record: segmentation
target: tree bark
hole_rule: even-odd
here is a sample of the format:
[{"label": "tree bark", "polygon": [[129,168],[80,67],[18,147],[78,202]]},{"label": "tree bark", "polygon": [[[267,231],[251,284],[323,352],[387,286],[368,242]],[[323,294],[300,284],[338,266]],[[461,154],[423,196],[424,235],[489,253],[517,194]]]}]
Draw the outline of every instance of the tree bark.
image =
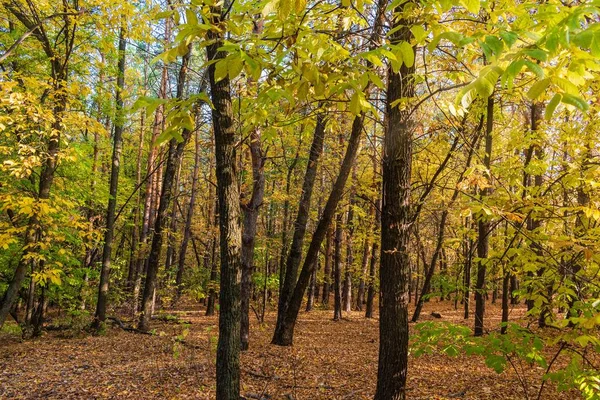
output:
[{"label": "tree bark", "polygon": [[[412,156],[412,140],[414,124],[410,107],[397,107],[396,102],[402,99],[411,99],[415,96],[414,66],[408,67],[404,63],[396,73],[388,66],[388,85],[386,103],[386,112],[387,120],[383,148],[383,180],[381,220],[380,289],[379,353],[377,386],[375,400],[405,399],[408,357],[408,284],[410,269],[408,250],[411,225],[410,197]],[[392,44],[411,41],[410,22],[397,16],[391,29],[396,29],[390,38]],[[406,5],[414,4],[409,1],[397,7],[395,11],[402,14]]]},{"label": "tree bark", "polygon": [[336,219],[335,240],[334,263],[334,314],[333,321],[339,321],[342,317],[342,303],[341,280],[341,250],[343,234],[342,226],[343,222],[343,218],[341,213],[338,213]]},{"label": "tree bark", "polygon": [[[213,102],[212,114],[215,143],[217,188],[219,207],[221,265],[219,303],[220,301],[219,324],[219,332],[216,367],[217,383],[216,396],[217,400],[238,400],[240,393],[240,367],[239,363],[240,345],[240,303],[242,256],[242,237],[241,214],[236,162],[236,145],[229,80],[227,77],[217,82],[215,78],[215,63],[208,67],[212,104]],[[206,47],[207,59],[211,61],[221,60],[226,56],[225,52],[218,49],[223,45],[224,33],[210,30],[207,34],[212,43]],[[225,16],[223,12],[228,9],[230,2],[226,1],[222,8],[218,5],[212,7],[212,25],[217,26],[221,25]]]},{"label": "tree bark", "polygon": [[[182,141],[178,143],[177,138],[172,138],[169,142],[168,150],[157,213],[154,223],[154,234],[152,239],[142,300],[142,309],[137,328],[143,331],[148,331],[150,327],[149,324],[152,314],[154,301],[156,294],[156,280],[161,254],[163,239],[163,232],[167,224],[168,211],[169,205],[172,199],[173,185],[176,175],[183,153],[184,149],[192,134],[192,130],[183,128],[182,133]],[[177,82],[177,98],[182,100],[188,65],[191,54],[191,48],[188,48],[188,52],[182,58],[182,62]]]},{"label": "tree bark", "polygon": [[[475,290],[475,313],[474,336],[482,336],[484,332],[484,324],[486,285],[486,277],[487,261],[489,246],[489,238],[491,231],[491,225],[489,220],[484,216],[480,216],[478,223],[477,254],[479,259],[477,273],[477,278]],[[487,99],[487,105],[485,145],[484,165],[486,169],[486,174],[491,186],[491,175],[490,170],[491,166],[492,138],[494,123],[494,99],[493,94]],[[480,192],[482,202],[491,194],[491,189],[487,187]]]},{"label": "tree bark", "polygon": [[315,129],[302,189],[296,220],[294,224],[294,229],[292,241],[287,259],[285,265],[285,273],[284,280],[279,300],[277,322],[276,326],[280,327],[292,296],[296,282],[300,263],[302,255],[303,246],[309,214],[313,189],[316,178],[319,159],[322,153],[324,140],[326,121],[323,113],[318,113],[317,117]]},{"label": "tree bark", "polygon": [[183,290],[183,276],[185,269],[185,260],[188,246],[191,235],[191,226],[193,218],[199,174],[200,160],[200,144],[199,133],[197,133],[195,137],[195,149],[194,166],[192,176],[191,192],[186,217],[185,226],[179,254],[177,274],[176,277],[176,302],[180,297]]},{"label": "tree bark", "polygon": [[258,129],[254,129],[250,136],[250,148],[252,164],[252,170],[253,182],[251,200],[243,206],[244,216],[242,231],[242,248],[241,257],[242,267],[241,290],[241,326],[240,330],[241,340],[241,350],[244,351],[248,349],[249,345],[249,314],[250,298],[252,283],[252,274],[254,266],[254,251],[259,209],[263,202],[265,185],[264,168],[265,159],[262,148],[261,143],[260,133]]},{"label": "tree bark", "polygon": [[93,329],[100,329],[106,318],[106,313],[109,285],[109,280],[114,232],[118,186],[123,139],[123,129],[125,118],[123,111],[123,95],[125,74],[126,47],[125,26],[120,27],[118,52],[119,51],[116,94],[116,115],[114,127],[112,162],[109,186],[109,193],[103,251],[97,303],[94,320],[92,326]]},{"label": "tree bark", "polygon": [[333,245],[333,241],[334,231],[332,225],[328,229],[325,248],[325,254],[324,277],[323,289],[322,298],[322,305],[328,306],[329,304],[331,276],[332,270]]},{"label": "tree bark", "polygon": [[319,251],[342,195],[346,182],[356,158],[360,145],[360,138],[364,124],[364,113],[354,118],[347,149],[338,175],[328,199],[321,217],[314,233],[305,258],[300,275],[294,288],[288,307],[281,311],[282,316],[278,318],[272,343],[277,345],[288,346],[292,344],[294,328],[304,295],[317,260]]}]

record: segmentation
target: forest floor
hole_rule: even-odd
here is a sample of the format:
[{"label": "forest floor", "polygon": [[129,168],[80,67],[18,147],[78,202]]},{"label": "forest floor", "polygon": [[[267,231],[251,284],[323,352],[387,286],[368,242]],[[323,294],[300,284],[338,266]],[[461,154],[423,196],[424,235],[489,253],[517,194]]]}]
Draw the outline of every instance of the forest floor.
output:
[{"label": "forest floor", "polygon": [[[177,315],[191,325],[153,320],[156,335],[144,335],[125,331],[114,326],[101,336],[80,335],[71,337],[60,331],[51,331],[36,339],[22,341],[9,324],[0,335],[0,398],[47,399],[212,399],[215,395],[215,365],[218,317],[204,317],[204,308],[189,306],[168,313]],[[362,312],[352,312],[339,322],[332,321],[332,311],[317,309],[309,313],[302,312],[295,332],[294,346],[286,348],[270,345],[274,324],[275,312],[268,313],[262,326],[252,314],[250,350],[241,356],[241,393],[249,399],[371,399],[375,391],[377,370],[378,336],[378,319],[365,319]],[[485,365],[483,358],[476,356],[450,357],[442,353],[409,358],[408,399],[525,399],[524,391],[515,372],[509,369],[499,375]],[[422,320],[428,320],[432,311],[441,313],[442,320],[471,325],[472,320],[464,322],[461,308],[455,311],[452,303],[432,301],[425,306]],[[522,377],[529,387],[531,399],[536,397],[544,370],[526,365]],[[556,393],[554,385],[548,381],[541,399],[579,399],[576,392]],[[500,306],[487,303],[487,322],[492,329],[497,328],[500,318]],[[522,305],[511,309],[511,321],[520,318],[525,311]],[[183,346],[175,339],[189,329]]]}]

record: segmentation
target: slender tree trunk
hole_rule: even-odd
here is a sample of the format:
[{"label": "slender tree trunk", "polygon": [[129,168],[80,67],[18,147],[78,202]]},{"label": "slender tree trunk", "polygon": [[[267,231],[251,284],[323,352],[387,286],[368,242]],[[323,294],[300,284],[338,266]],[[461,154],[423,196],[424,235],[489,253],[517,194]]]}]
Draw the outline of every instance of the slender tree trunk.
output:
[{"label": "slender tree trunk", "polygon": [[339,202],[343,194],[344,188],[352,167],[356,159],[360,145],[360,138],[364,124],[364,115],[362,114],[354,119],[347,149],[337,178],[335,182],[309,246],[302,268],[301,272],[290,299],[289,304],[278,318],[272,343],[277,345],[288,346],[292,344],[293,338],[293,332],[304,294],[306,290],[316,262],[320,248],[333,218]]},{"label": "slender tree trunk", "polygon": [[352,238],[354,231],[352,224],[353,222],[353,202],[351,200],[347,217],[347,221],[346,225],[348,229],[346,240],[346,258],[344,279],[343,288],[343,308],[345,312],[351,312],[352,308],[352,303],[351,299],[352,295],[352,268],[354,260],[352,248]]},{"label": "slender tree trunk", "polygon": [[276,332],[280,328],[295,287],[300,263],[302,255],[303,246],[309,214],[313,189],[316,178],[318,164],[323,148],[326,120],[323,114],[319,113],[317,117],[313,140],[310,150],[309,158],[303,184],[301,198],[298,207],[297,217],[294,226],[293,238],[285,265],[285,273],[284,280],[279,300],[278,313],[276,327]]},{"label": "slender tree trunk", "polygon": [[[491,231],[491,226],[490,222],[485,216],[481,216],[478,222],[477,254],[479,259],[477,273],[477,280],[475,290],[475,317],[474,332],[475,336],[482,336],[484,332],[485,299],[486,291],[486,274],[489,245],[489,238]],[[494,123],[494,99],[493,94],[488,98],[487,105],[485,146],[484,165],[487,172],[487,178],[491,180],[490,170],[491,166],[492,138]],[[483,189],[480,194],[483,202],[492,192],[489,187]]]},{"label": "slender tree trunk", "polygon": [[250,297],[252,284],[252,274],[254,266],[254,251],[259,209],[263,201],[265,185],[264,168],[265,158],[263,154],[261,143],[260,132],[255,128],[250,137],[250,148],[252,164],[252,173],[253,179],[252,194],[249,203],[243,206],[244,218],[242,232],[242,248],[241,257],[242,267],[241,290],[241,326],[240,330],[241,340],[241,350],[244,351],[248,349],[249,343],[249,331],[250,327],[249,316]]},{"label": "slender tree trunk", "polygon": [[363,305],[365,302],[365,291],[366,285],[365,280],[368,270],[369,257],[371,248],[371,245],[368,238],[364,240],[362,260],[361,263],[361,272],[358,290],[357,292],[356,307],[356,311],[363,311]]},{"label": "slender tree trunk", "polygon": [[192,181],[190,198],[188,206],[184,231],[179,254],[177,274],[176,277],[176,301],[180,298],[183,288],[183,276],[185,268],[185,260],[188,246],[191,235],[191,228],[194,212],[200,165],[200,147],[201,149],[199,134],[198,132],[195,136],[195,149],[194,166],[192,176]]},{"label": "slender tree trunk", "polygon": [[[184,149],[192,134],[192,130],[184,128],[181,135],[183,140],[179,142],[174,138],[170,139],[160,196],[160,200],[158,204],[158,210],[154,224],[154,234],[152,239],[142,300],[142,310],[137,328],[143,331],[148,331],[150,327],[149,325],[156,297],[156,280],[161,254],[163,239],[163,232],[166,226],[169,205],[172,199],[173,186],[178,168],[181,161]],[[177,82],[177,98],[182,100],[189,61],[191,55],[189,47],[188,52],[182,58],[182,62]]]},{"label": "slender tree trunk", "polygon": [[342,307],[341,272],[341,251],[343,231],[342,230],[342,214],[338,212],[336,219],[335,240],[334,263],[334,277],[335,275],[334,284],[334,321],[339,321],[342,317]]},{"label": "slender tree trunk", "polygon": [[118,189],[118,185],[123,138],[122,139],[124,122],[123,101],[122,93],[124,88],[126,48],[125,28],[123,25],[120,30],[118,51],[119,49],[118,71],[116,93],[116,115],[114,129],[112,163],[109,187],[109,198],[107,210],[106,227],[104,238],[104,245],[102,255],[102,262],[99,286],[97,305],[94,320],[92,327],[95,329],[99,329],[106,319],[106,313],[112,250]]},{"label": "slender tree trunk", "polygon": [[334,231],[331,225],[328,230],[325,248],[325,257],[324,274],[324,278],[322,298],[322,304],[328,307],[329,303],[331,278],[332,269],[333,247],[333,241]]},{"label": "slender tree trunk", "polygon": [[316,286],[316,269],[315,269],[312,274],[309,286],[308,293],[307,303],[306,308],[306,312],[308,312],[312,311],[314,304],[314,300],[316,296],[315,292]]}]

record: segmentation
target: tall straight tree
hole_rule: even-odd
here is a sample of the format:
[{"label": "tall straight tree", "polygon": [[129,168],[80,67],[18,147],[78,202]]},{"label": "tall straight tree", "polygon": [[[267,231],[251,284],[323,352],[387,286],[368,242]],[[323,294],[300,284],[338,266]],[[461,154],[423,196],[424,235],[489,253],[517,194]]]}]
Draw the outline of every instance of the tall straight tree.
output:
[{"label": "tall straight tree", "polygon": [[[215,141],[217,192],[219,211],[221,263],[219,300],[220,304],[216,370],[217,385],[216,396],[218,400],[238,400],[240,391],[240,367],[239,362],[240,348],[241,296],[240,292],[241,270],[242,229],[239,190],[237,178],[235,130],[233,124],[232,103],[228,77],[219,80],[215,78],[215,62],[208,67],[211,96],[213,105],[212,116]],[[207,34],[211,44],[206,47],[207,60],[217,62],[225,58],[227,53],[219,49],[223,44],[225,32],[221,30],[210,30]],[[225,1],[223,5],[217,3],[211,8],[212,14],[211,25],[221,26],[231,5],[230,1]]]},{"label": "tall straight tree", "polygon": [[[413,133],[415,126],[412,109],[402,102],[415,97],[415,68],[413,63],[404,62],[397,71],[389,65],[386,105],[386,114],[387,120],[383,144],[380,276],[380,297],[379,352],[376,400],[405,399],[408,361],[408,342],[409,338],[408,321],[409,289],[408,285],[410,270],[408,247],[411,228],[411,204],[410,199]],[[405,45],[412,40],[411,21],[403,16],[404,12],[409,12],[415,4],[411,2],[406,2],[396,7],[390,40],[392,45]],[[414,56],[415,50],[413,46],[412,51]]]},{"label": "tall straight tree", "polygon": [[97,303],[94,320],[92,326],[95,329],[99,329],[106,318],[107,301],[109,286],[109,280],[114,232],[120,167],[123,139],[123,128],[125,119],[123,112],[123,94],[125,74],[126,56],[126,28],[123,23],[119,32],[117,84],[115,97],[116,101],[116,110],[113,141],[113,148],[110,179],[109,186],[109,197],[106,218],[106,228],[104,234],[104,242],[102,256],[102,262]]},{"label": "tall straight tree", "polygon": [[[475,317],[474,332],[475,336],[482,336],[484,332],[485,297],[486,283],[486,265],[489,249],[489,238],[491,231],[491,223],[485,216],[481,216],[478,222],[477,255],[479,259],[477,273],[477,278],[475,290]],[[487,99],[486,116],[485,149],[484,162],[488,179],[491,178],[490,168],[491,166],[492,136],[494,124],[494,99],[493,94]],[[485,187],[480,194],[483,201],[491,192],[490,187]]]}]

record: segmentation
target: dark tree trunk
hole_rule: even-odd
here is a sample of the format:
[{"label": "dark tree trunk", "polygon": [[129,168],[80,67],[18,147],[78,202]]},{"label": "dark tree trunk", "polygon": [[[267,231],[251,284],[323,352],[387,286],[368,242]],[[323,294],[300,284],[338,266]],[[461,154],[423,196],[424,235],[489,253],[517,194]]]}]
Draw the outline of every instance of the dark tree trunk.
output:
[{"label": "dark tree trunk", "polygon": [[306,290],[316,262],[320,248],[333,218],[338,204],[343,194],[343,191],[360,146],[360,137],[363,129],[364,121],[364,115],[361,114],[354,119],[351,133],[345,155],[337,178],[335,182],[309,246],[298,281],[295,286],[289,304],[278,319],[272,343],[279,345],[288,346],[292,344],[293,338],[293,332],[304,294]]},{"label": "dark tree trunk", "polygon": [[333,321],[339,321],[342,317],[342,304],[341,281],[341,251],[343,231],[342,230],[342,214],[338,212],[336,219],[335,240],[334,263],[334,312]]},{"label": "dark tree trunk", "polygon": [[294,229],[292,241],[287,259],[285,265],[285,274],[278,307],[277,326],[280,327],[287,309],[295,287],[300,263],[302,255],[303,246],[309,214],[313,189],[316,178],[318,163],[323,150],[326,120],[322,113],[318,113],[317,117],[313,140],[310,150],[309,158],[303,184],[301,197],[298,208],[297,216],[294,225]]},{"label": "dark tree trunk", "polygon": [[200,150],[201,146],[200,142],[199,133],[197,133],[195,137],[195,151],[194,166],[192,176],[191,192],[187,212],[185,226],[182,240],[179,254],[177,274],[176,277],[176,297],[175,301],[180,298],[183,288],[183,277],[185,269],[185,260],[188,246],[191,235],[191,227],[194,214],[194,211],[198,181],[200,162]]},{"label": "dark tree trunk", "polygon": [[312,274],[308,291],[308,296],[306,308],[306,312],[308,312],[312,311],[314,305],[316,282],[316,269],[315,269]]},{"label": "dark tree trunk", "polygon": [[250,297],[251,291],[255,241],[259,209],[263,202],[265,181],[264,172],[264,166],[265,158],[263,154],[259,130],[254,129],[250,137],[250,148],[252,164],[252,170],[253,182],[251,199],[249,203],[243,206],[244,216],[242,235],[242,249],[241,256],[242,268],[241,291],[241,350],[247,350],[249,345],[249,331],[250,327],[249,316]]},{"label": "dark tree trunk", "polygon": [[[475,317],[474,332],[475,336],[482,336],[484,332],[484,322],[486,293],[486,277],[487,261],[489,246],[489,238],[491,231],[491,226],[490,222],[483,214],[478,222],[477,254],[479,259],[477,273],[477,278],[475,290]],[[487,178],[491,181],[491,174],[489,173],[491,165],[492,137],[494,122],[494,99],[493,94],[487,99],[486,127],[484,165],[487,172]],[[484,188],[480,194],[483,202],[491,192],[490,188]]]},{"label": "dark tree trunk", "polygon": [[379,249],[378,243],[379,242],[375,241],[372,247],[371,252],[369,272],[369,278],[368,282],[367,295],[365,317],[368,318],[373,318],[375,291],[376,270],[377,256]]},{"label": "dark tree trunk", "polygon": [[507,330],[507,326],[509,313],[509,288],[510,272],[505,271],[503,276],[502,295],[502,321],[501,334],[505,334]]},{"label": "dark tree trunk", "polygon": [[361,272],[359,284],[357,293],[356,306],[356,311],[363,311],[363,305],[365,302],[365,291],[366,285],[365,278],[367,274],[368,270],[369,257],[371,248],[371,243],[370,245],[369,239],[365,239],[363,248],[363,252],[361,264]]},{"label": "dark tree trunk", "polygon": [[328,230],[327,235],[325,250],[324,280],[323,286],[322,299],[322,304],[328,307],[331,288],[330,287],[331,281],[333,249],[333,241],[334,231],[331,225]]},{"label": "dark tree trunk", "polygon": [[114,132],[112,162],[109,189],[109,196],[106,221],[106,227],[104,237],[104,243],[97,304],[94,320],[92,327],[95,329],[99,329],[106,319],[106,313],[112,250],[118,189],[118,185],[123,138],[122,139],[124,122],[123,107],[123,99],[122,94],[124,87],[126,47],[125,28],[121,26],[119,37],[119,45],[118,49],[119,53],[116,94],[116,120],[114,126]]},{"label": "dark tree trunk", "polygon": [[[473,247],[474,244],[472,239],[466,236],[464,244],[464,278],[463,280],[464,290],[463,294],[464,298],[464,319],[468,319],[469,317],[470,294],[471,278]],[[465,220],[465,226],[468,227],[471,225],[468,216]]]},{"label": "dark tree trunk", "polygon": [[[395,104],[402,99],[412,99],[415,94],[414,77],[415,67],[403,64],[397,73],[388,67],[388,85],[386,103],[386,113],[387,119],[383,149],[383,180],[381,220],[380,289],[379,360],[375,400],[397,400],[406,398],[406,384],[408,361],[408,281],[410,270],[408,248],[411,226],[410,201],[412,151],[412,140],[414,124],[410,107],[399,107]],[[390,39],[392,44],[411,41],[410,22],[397,16],[392,26],[395,30]],[[414,4],[409,2],[396,7],[396,11],[402,13],[406,4]]]},{"label": "dark tree trunk", "polygon": [[353,254],[352,243],[353,243],[352,238],[354,232],[353,223],[353,205],[354,201],[351,200],[348,213],[346,227],[347,225],[346,246],[346,258],[343,288],[343,308],[345,312],[351,312],[352,308],[352,268],[354,260]]},{"label": "dark tree trunk", "polygon": [[[181,135],[183,140],[179,142],[174,137],[169,141],[169,145],[159,201],[157,214],[154,223],[154,233],[152,239],[142,300],[142,309],[138,325],[138,329],[144,331],[148,331],[150,327],[149,325],[152,314],[156,288],[156,280],[161,254],[163,239],[164,237],[163,232],[167,224],[168,219],[169,205],[172,199],[173,186],[178,168],[186,145],[192,135],[192,130],[187,129],[183,129]],[[183,98],[188,65],[191,54],[188,47],[188,52],[182,58],[182,62],[177,82],[177,99]]]},{"label": "dark tree trunk", "polygon": [[[219,208],[221,266],[219,300],[220,304],[216,370],[217,381],[216,396],[217,400],[237,400],[240,395],[240,329],[241,311],[240,313],[242,254],[242,232],[239,190],[237,179],[238,173],[236,165],[236,144],[229,81],[227,77],[217,82],[215,78],[215,64],[211,64],[208,68],[213,107],[212,114],[215,142],[217,189]],[[208,34],[211,43],[206,49],[208,60],[221,61],[227,54],[219,48],[223,45],[224,33],[210,30]],[[224,16],[223,12],[230,7],[227,0],[222,8],[218,6],[212,6],[212,25],[218,26],[222,24]]]}]

